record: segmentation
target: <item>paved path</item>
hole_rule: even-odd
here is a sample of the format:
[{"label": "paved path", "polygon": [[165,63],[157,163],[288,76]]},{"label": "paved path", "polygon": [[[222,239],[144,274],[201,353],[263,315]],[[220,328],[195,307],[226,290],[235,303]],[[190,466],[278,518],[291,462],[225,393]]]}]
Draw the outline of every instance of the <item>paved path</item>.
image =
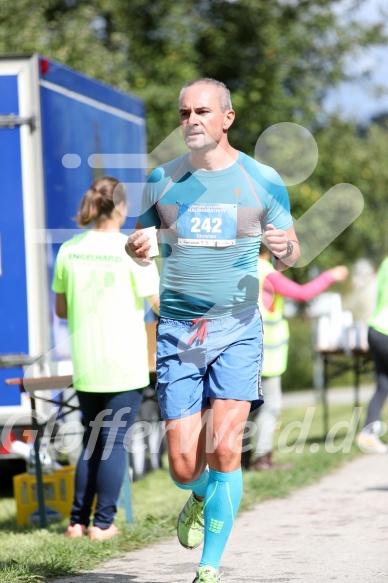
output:
[{"label": "paved path", "polygon": [[[311,406],[315,405],[321,401],[321,396],[319,390],[304,390],[300,391],[296,391],[283,393],[283,408],[298,406]],[[327,398],[328,404],[354,404],[355,398],[355,389],[352,387],[336,387],[327,390]],[[362,405],[368,403],[375,389],[375,384],[362,384],[359,389],[359,401]]]},{"label": "paved path", "polygon": [[[237,519],[222,562],[223,583],[388,583],[388,455],[365,454],[325,477],[313,485],[300,489],[285,499],[267,501],[240,515]],[[184,550],[174,538],[170,540],[107,562],[96,570],[74,577],[58,579],[57,583],[160,583],[191,583],[200,554],[200,550],[190,551]]]}]

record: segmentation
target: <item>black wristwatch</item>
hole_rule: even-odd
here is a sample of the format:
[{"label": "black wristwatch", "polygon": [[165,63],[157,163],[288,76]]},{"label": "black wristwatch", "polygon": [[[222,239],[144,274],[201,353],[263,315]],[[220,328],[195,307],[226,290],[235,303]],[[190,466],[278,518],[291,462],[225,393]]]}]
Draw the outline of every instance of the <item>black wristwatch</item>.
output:
[{"label": "black wristwatch", "polygon": [[292,255],[293,251],[293,243],[289,240],[288,239],[287,246],[287,250],[285,255],[279,258],[279,257],[274,256],[275,259],[278,260],[282,261],[282,260],[286,259]]}]

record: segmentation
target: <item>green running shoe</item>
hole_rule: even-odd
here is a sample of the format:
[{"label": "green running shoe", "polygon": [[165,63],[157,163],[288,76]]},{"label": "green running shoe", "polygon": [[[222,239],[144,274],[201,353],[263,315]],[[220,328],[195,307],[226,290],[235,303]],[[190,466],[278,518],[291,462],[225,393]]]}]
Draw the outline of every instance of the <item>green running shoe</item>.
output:
[{"label": "green running shoe", "polygon": [[199,567],[195,578],[192,583],[218,583],[220,580],[220,575],[218,571],[214,568],[210,566],[203,566]]},{"label": "green running shoe", "polygon": [[204,531],[203,500],[198,500],[193,493],[192,493],[179,515],[177,525],[177,534],[180,544],[187,549],[193,549],[198,547],[202,543],[204,536]]}]

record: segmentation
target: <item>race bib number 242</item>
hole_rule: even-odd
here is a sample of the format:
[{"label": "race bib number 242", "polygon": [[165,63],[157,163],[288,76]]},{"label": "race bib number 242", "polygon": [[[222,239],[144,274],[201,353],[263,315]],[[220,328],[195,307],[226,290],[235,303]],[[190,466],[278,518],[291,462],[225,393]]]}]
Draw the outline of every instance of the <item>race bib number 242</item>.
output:
[{"label": "race bib number 242", "polygon": [[178,244],[196,246],[226,247],[236,244],[237,223],[237,205],[233,204],[211,203],[204,204],[185,204],[181,205],[178,217],[177,225],[178,235]]}]

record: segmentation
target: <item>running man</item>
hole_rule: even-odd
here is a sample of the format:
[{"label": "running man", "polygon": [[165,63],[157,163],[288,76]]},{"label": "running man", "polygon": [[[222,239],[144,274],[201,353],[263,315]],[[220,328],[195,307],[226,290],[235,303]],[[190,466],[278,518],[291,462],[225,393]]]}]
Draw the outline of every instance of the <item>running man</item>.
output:
[{"label": "running man", "polygon": [[261,239],[265,232],[266,243],[273,255],[276,269],[283,270],[294,264],[299,255],[299,246],[292,222],[288,194],[278,174],[271,168],[264,166],[231,146],[228,139],[228,131],[235,118],[228,89],[222,82],[208,78],[200,78],[186,84],[179,96],[180,123],[189,153],[155,169],[150,175],[143,194],[142,209],[135,232],[131,234],[126,245],[127,253],[141,263],[148,264],[149,235],[141,230],[154,225],[160,230],[163,263],[161,276],[160,313],[157,341],[157,392],[162,415],[165,420],[171,478],[178,487],[190,491],[190,496],[179,517],[177,531],[179,542],[188,549],[196,548],[204,540],[203,552],[195,579],[195,583],[216,583],[219,579],[219,565],[242,497],[241,440],[248,414],[262,403],[260,372],[262,356],[262,326],[257,304],[258,285],[257,260]]}]

